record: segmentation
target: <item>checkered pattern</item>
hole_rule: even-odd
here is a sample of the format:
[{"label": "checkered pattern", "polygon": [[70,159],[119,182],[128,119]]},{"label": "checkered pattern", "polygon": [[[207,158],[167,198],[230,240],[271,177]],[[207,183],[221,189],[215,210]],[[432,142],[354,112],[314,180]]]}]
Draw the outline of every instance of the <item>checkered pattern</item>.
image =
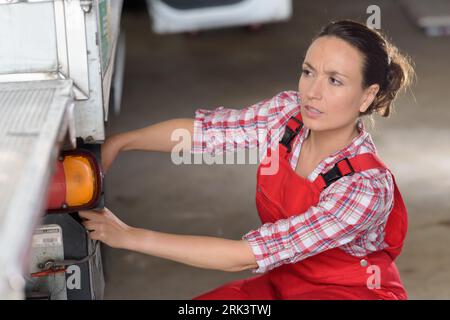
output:
[{"label": "checkered pattern", "polygon": [[[330,249],[338,247],[351,255],[360,257],[385,248],[384,229],[390,212],[393,206],[394,184],[391,174],[386,169],[370,169],[353,175],[343,177],[323,191],[316,206],[312,206],[305,212],[271,223],[267,223],[243,236],[250,244],[258,264],[258,268],[253,270],[254,273],[262,273],[286,263],[294,263]],[[262,148],[260,154],[264,155],[268,147],[274,148],[281,138],[288,120],[300,111],[300,100],[297,91],[284,91],[271,98],[239,110],[221,107],[213,110],[200,109],[196,111],[195,118],[192,153],[208,153],[212,155],[229,151],[235,151],[242,148]],[[366,130],[363,122],[359,120],[358,125],[360,133],[348,146],[324,159],[307,178],[310,182],[314,181],[318,175],[331,169],[335,163],[345,158],[368,152],[376,153],[376,148],[370,135]],[[310,130],[304,127],[294,141],[292,155],[289,160],[292,168],[296,167],[302,143],[308,136]]]}]

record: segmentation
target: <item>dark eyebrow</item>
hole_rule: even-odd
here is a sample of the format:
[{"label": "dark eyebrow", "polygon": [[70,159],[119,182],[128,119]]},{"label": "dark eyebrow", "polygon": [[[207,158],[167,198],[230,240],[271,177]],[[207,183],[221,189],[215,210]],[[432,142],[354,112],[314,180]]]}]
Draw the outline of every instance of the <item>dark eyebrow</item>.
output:
[{"label": "dark eyebrow", "polygon": [[304,64],[314,71],[316,71],[314,67],[309,63],[305,61]]},{"label": "dark eyebrow", "polygon": [[[330,75],[339,75],[343,77],[347,78],[349,77],[339,72],[332,70],[330,71],[325,72]],[[316,71],[316,70],[309,62],[305,61],[304,64],[308,67],[314,71]]]}]

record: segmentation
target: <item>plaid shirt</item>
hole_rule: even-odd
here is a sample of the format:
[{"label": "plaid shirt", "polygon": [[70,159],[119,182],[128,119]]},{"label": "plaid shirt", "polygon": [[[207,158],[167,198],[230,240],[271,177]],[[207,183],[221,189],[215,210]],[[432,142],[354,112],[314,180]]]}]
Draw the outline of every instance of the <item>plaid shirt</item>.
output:
[{"label": "plaid shirt", "polygon": [[[384,249],[387,245],[384,241],[384,230],[390,212],[393,206],[394,184],[391,174],[385,169],[370,169],[350,176],[346,176],[333,183],[320,194],[319,202],[305,212],[271,223],[267,223],[243,236],[250,244],[258,265],[253,273],[262,273],[286,263],[295,263],[324,251],[337,247],[354,256],[360,257]],[[290,117],[298,113],[300,109],[299,94],[295,91],[284,91],[271,98],[239,110],[221,107],[212,110],[198,109],[195,114],[194,131],[191,153],[208,153],[212,156],[218,154],[243,148],[259,147],[261,158],[265,153],[268,147],[275,148],[281,138]],[[330,170],[335,163],[345,158],[368,152],[376,153],[376,148],[362,121],[358,121],[359,136],[355,137],[349,145],[323,160],[308,177],[309,181],[313,182],[319,174]],[[302,144],[309,134],[309,129],[304,127],[294,141],[290,161],[292,168],[296,167]]]}]

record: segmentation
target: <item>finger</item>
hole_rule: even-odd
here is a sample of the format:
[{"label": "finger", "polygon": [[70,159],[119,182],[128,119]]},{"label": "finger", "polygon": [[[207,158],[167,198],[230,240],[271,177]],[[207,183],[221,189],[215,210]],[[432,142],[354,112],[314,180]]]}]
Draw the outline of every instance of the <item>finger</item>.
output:
[{"label": "finger", "polygon": [[102,240],[100,236],[101,234],[101,233],[97,231],[94,231],[89,233],[89,237],[93,240],[100,240],[100,241]]},{"label": "finger", "polygon": [[89,210],[85,210],[83,211],[79,211],[79,216],[82,218],[95,221],[100,219],[102,214],[104,210],[100,211]]},{"label": "finger", "polygon": [[83,222],[83,226],[84,226],[86,230],[90,231],[88,232],[98,231],[102,229],[102,224],[93,222],[91,221],[85,221],[87,222]]},{"label": "finger", "polygon": [[117,217],[111,212],[113,211],[111,211],[105,207],[102,212],[105,216],[110,217]]},{"label": "finger", "polygon": [[94,230],[94,228],[91,223],[90,224],[87,220],[86,222],[82,222],[82,224],[86,230],[90,232]]},{"label": "finger", "polygon": [[83,210],[85,211],[80,211],[78,212],[80,217],[86,219],[90,220],[94,218],[95,218],[96,213],[93,212],[95,211],[89,210]]},{"label": "finger", "polygon": [[82,222],[82,224],[86,230],[90,231],[94,230],[91,228],[93,228],[91,222],[90,224],[89,220],[85,220],[87,221]]}]

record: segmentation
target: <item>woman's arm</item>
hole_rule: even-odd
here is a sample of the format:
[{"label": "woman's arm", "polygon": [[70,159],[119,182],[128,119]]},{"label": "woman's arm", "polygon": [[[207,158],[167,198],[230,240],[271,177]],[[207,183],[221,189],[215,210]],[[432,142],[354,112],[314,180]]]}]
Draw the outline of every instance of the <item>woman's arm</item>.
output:
[{"label": "woman's arm", "polygon": [[[170,152],[174,146],[179,144],[179,141],[172,141],[171,136],[174,131],[178,129],[182,129],[189,133],[191,138],[193,136],[194,128],[194,119],[173,119],[158,123],[139,129],[119,134],[114,135],[108,138],[102,146],[102,162],[103,168],[106,172],[120,151],[134,150]],[[183,149],[191,149],[191,144],[183,146]],[[190,143],[191,139],[185,139],[185,143]]]},{"label": "woman's arm", "polygon": [[[120,151],[135,150],[169,152],[176,146],[180,147],[180,141],[171,141],[172,133],[177,129],[182,129],[190,135],[187,139],[183,139],[184,145],[182,145],[183,150],[191,150],[195,153],[220,153],[224,151],[236,151],[236,148],[251,148],[268,143],[268,136],[274,136],[273,142],[279,140],[277,134],[279,130],[271,133],[272,128],[284,128],[286,120],[298,110],[298,91],[284,91],[271,98],[239,110],[221,107],[214,110],[197,109],[196,119],[174,119],[154,124],[144,128],[112,136],[106,140],[102,147],[102,162],[103,168],[106,172]],[[195,138],[194,134],[194,125],[195,121],[199,131]]]},{"label": "woman's arm", "polygon": [[99,240],[113,247],[135,251],[163,258],[201,268],[212,269],[231,272],[235,272],[244,270],[257,268],[256,260],[249,244],[246,240],[231,240],[219,238],[203,236],[177,235],[130,227],[125,224],[116,217],[112,212],[105,208],[102,212],[88,211],[81,211],[80,216],[86,220],[83,224],[90,233],[90,237],[95,240]]},{"label": "woman's arm", "polygon": [[208,269],[212,269],[231,272],[240,271],[257,267],[256,261],[250,246],[246,240],[231,240],[213,237],[184,235],[178,235],[140,229],[133,229],[131,233],[129,247],[127,249],[171,260],[196,267]]}]

